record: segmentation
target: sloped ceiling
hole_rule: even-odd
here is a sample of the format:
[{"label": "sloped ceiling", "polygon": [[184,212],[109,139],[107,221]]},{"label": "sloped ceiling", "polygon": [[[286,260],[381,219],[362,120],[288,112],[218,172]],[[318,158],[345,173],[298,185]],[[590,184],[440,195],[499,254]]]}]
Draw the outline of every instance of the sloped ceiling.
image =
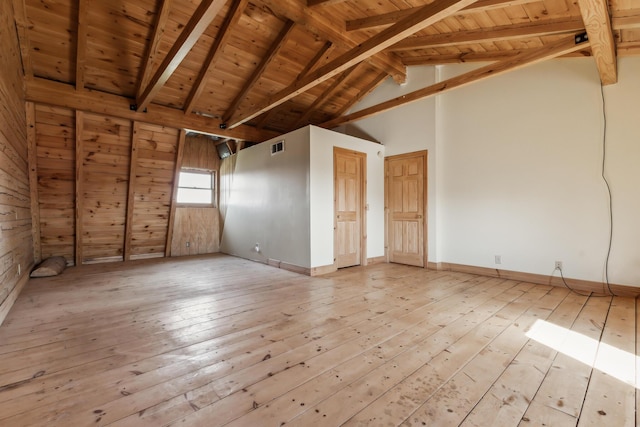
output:
[{"label": "sloped ceiling", "polygon": [[[402,83],[407,65],[478,61],[493,61],[505,70],[504,61],[518,56],[518,63],[567,55],[593,55],[604,84],[616,83],[616,57],[640,54],[640,8],[636,0],[436,0],[236,0],[13,0],[28,93],[33,100],[54,103],[69,97],[89,103],[99,94],[104,99],[128,99],[120,104],[104,101],[107,109],[127,108],[185,118],[185,127],[197,119],[208,119],[209,131],[222,136],[258,140],[308,124],[337,124],[353,105],[387,77]],[[553,49],[553,45],[586,31],[589,41],[572,49]]]}]

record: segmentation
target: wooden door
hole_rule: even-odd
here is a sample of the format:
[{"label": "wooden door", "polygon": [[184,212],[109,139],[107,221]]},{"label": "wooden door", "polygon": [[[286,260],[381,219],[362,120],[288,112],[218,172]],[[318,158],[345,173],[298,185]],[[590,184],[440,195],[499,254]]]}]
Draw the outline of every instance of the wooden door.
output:
[{"label": "wooden door", "polygon": [[363,264],[364,252],[363,240],[364,236],[364,220],[363,215],[364,207],[364,175],[366,160],[366,154],[342,149],[334,148],[334,210],[335,214],[334,231],[334,261],[337,268],[341,268]]},{"label": "wooden door", "polygon": [[427,151],[391,157],[385,159],[387,192],[386,196],[388,241],[387,242],[389,262],[399,263],[424,267],[426,263],[425,236],[426,222],[425,214],[426,186],[426,171]]}]

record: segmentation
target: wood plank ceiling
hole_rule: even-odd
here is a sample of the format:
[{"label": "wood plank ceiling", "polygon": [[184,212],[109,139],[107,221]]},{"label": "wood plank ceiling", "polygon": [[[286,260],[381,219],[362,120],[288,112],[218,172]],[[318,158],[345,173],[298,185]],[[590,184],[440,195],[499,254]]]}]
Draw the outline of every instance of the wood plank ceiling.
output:
[{"label": "wood plank ceiling", "polygon": [[[505,70],[562,55],[593,55],[604,84],[617,82],[616,57],[640,54],[640,7],[636,0],[371,0],[13,0],[29,101],[77,108],[126,118],[135,113],[226,137],[257,141],[309,124],[333,125],[349,121],[348,110],[388,76],[402,83],[408,65],[495,60],[494,69]],[[586,30],[590,40],[574,49],[554,48]],[[483,77],[473,75],[459,85]]]}]

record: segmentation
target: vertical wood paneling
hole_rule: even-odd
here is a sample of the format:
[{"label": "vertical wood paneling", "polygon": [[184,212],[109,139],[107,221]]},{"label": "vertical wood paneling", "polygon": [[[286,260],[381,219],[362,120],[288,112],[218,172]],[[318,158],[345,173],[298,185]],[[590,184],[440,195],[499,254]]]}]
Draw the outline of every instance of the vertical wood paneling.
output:
[{"label": "vertical wood paneling", "polygon": [[179,133],[177,129],[147,124],[139,124],[136,139],[137,146],[135,158],[135,175],[131,237],[131,259],[164,256],[166,251],[172,195],[179,141]]},{"label": "vertical wood paneling", "polygon": [[131,246],[133,223],[134,202],[135,194],[136,173],[137,163],[137,151],[140,129],[140,122],[134,122],[133,127],[131,144],[130,167],[127,201],[127,210],[125,222],[124,261],[130,260],[131,252]]},{"label": "vertical wood paneling", "polygon": [[175,214],[175,220],[171,251],[171,256],[179,256],[205,254],[219,252],[219,214],[217,209],[211,208],[177,207]]},{"label": "vertical wood paneling", "polygon": [[128,120],[83,113],[82,135],[77,137],[82,150],[78,152],[78,165],[81,165],[82,170],[78,177],[79,196],[77,202],[81,218],[81,242],[82,262],[123,260],[126,210],[130,162],[131,124]]},{"label": "vertical wood paneling", "polygon": [[25,106],[22,67],[15,24],[13,21],[14,13],[11,1],[0,2],[0,70],[0,324],[6,316],[26,280],[19,280],[26,278],[34,259],[31,230],[31,212]]},{"label": "vertical wood paneling", "polygon": [[[220,237],[220,217],[219,210],[214,207],[178,207],[174,215],[171,241],[171,256],[192,255],[218,252]],[[220,161],[214,141],[205,135],[190,135],[185,138],[181,167],[218,171],[220,167]],[[216,182],[216,187],[220,184]]]},{"label": "vertical wood paneling", "polygon": [[166,242],[165,255],[167,257],[171,256],[171,251],[175,218],[177,200],[178,180],[184,152],[184,148],[186,136],[186,132],[183,128],[179,133],[178,142],[178,148],[176,156],[176,161],[174,169],[174,180],[172,188],[171,199],[170,204],[169,225],[168,225]]},{"label": "vertical wood paneling", "polygon": [[186,138],[183,158],[182,167],[187,168],[192,168],[210,170],[218,170],[220,166],[220,160],[217,151],[215,141],[205,135],[188,135]]},{"label": "vertical wood paneling", "polygon": [[80,111],[76,111],[76,128],[75,151],[76,155],[75,160],[75,172],[76,170],[75,184],[75,265],[79,265],[83,263],[83,220],[84,192],[83,185],[84,183],[83,168],[84,170],[82,157],[84,152],[83,137],[84,113]]},{"label": "vertical wood paneling", "polygon": [[136,123],[106,116],[40,105],[35,106],[35,130],[39,204],[41,215],[40,222],[43,257],[61,255],[69,262],[88,263],[164,256],[170,249],[169,233],[171,201],[179,147],[179,130],[145,123]]},{"label": "vertical wood paneling", "polygon": [[75,129],[75,114],[72,110],[36,105],[35,109],[36,133],[36,157],[38,180],[38,194],[40,217],[40,233],[42,257],[46,258],[52,256],[64,256],[69,264],[73,263],[75,259]]},{"label": "vertical wood paneling", "polygon": [[26,106],[27,144],[29,173],[29,182],[31,205],[32,229],[32,235],[34,251],[34,262],[37,263],[41,262],[42,258],[40,234],[40,220],[38,192],[37,158],[35,110],[35,104],[27,101]]}]

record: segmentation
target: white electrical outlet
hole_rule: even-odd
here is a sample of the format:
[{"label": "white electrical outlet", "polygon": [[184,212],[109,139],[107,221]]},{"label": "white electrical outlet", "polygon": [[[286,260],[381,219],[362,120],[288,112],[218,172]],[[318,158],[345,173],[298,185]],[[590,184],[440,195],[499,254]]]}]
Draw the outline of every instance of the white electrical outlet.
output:
[{"label": "white electrical outlet", "polygon": [[494,259],[495,264],[501,264],[501,255],[496,255],[495,254]]},{"label": "white electrical outlet", "polygon": [[558,270],[562,270],[562,261],[555,261],[555,269]]},{"label": "white electrical outlet", "polygon": [[256,253],[259,253],[260,252],[260,248],[259,243],[256,243],[254,249]]}]

